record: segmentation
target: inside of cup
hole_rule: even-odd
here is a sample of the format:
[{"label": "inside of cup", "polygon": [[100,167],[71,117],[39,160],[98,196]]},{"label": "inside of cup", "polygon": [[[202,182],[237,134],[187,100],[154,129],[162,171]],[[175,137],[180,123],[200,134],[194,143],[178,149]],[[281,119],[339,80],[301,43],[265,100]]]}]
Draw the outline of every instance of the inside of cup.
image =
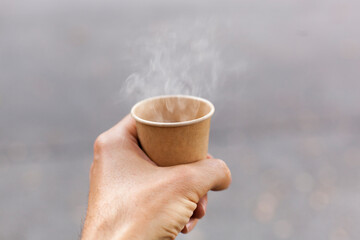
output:
[{"label": "inside of cup", "polygon": [[142,102],[135,107],[133,113],[138,117],[144,120],[155,122],[166,123],[172,123],[179,122],[188,121],[200,118],[206,115],[210,112],[212,107],[207,103],[199,99],[193,98],[189,98],[178,96],[169,96],[167,97],[150,99]]}]

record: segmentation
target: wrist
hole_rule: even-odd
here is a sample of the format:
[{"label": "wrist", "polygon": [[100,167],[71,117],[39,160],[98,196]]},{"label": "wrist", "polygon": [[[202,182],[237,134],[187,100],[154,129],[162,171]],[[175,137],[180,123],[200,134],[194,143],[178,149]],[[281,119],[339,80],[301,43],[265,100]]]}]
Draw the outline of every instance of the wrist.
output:
[{"label": "wrist", "polygon": [[85,221],[82,233],[81,240],[95,240],[99,239],[106,240],[126,240],[130,239],[135,240],[144,240],[147,238],[142,235],[141,227],[135,224],[129,222],[122,224],[115,224],[105,223],[108,221],[92,221],[87,218]]}]

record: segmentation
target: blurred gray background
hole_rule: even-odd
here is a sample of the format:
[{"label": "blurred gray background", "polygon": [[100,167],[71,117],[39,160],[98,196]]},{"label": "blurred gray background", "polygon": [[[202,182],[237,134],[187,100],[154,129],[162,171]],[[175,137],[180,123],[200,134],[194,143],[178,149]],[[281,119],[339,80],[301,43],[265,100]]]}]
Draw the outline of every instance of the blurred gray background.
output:
[{"label": "blurred gray background", "polygon": [[220,23],[217,40],[226,65],[239,61],[246,64],[245,69],[224,74],[216,90],[207,96],[216,105],[216,113],[213,118],[210,145],[210,152],[228,163],[233,175],[233,183],[228,191],[210,194],[207,215],[190,235],[180,235],[178,239],[259,239],[337,240],[360,239],[360,17],[360,1],[348,0],[257,1],[252,0],[196,1],[135,0],[129,1],[34,0],[30,1],[0,0],[0,239],[77,239],[86,211],[88,185],[88,172],[92,159],[92,144],[97,135],[109,128],[127,114],[137,98],[130,96],[119,96],[125,79],[135,70],[133,41],[152,37],[149,30],[165,24],[169,26],[181,19],[188,22],[209,18]]}]

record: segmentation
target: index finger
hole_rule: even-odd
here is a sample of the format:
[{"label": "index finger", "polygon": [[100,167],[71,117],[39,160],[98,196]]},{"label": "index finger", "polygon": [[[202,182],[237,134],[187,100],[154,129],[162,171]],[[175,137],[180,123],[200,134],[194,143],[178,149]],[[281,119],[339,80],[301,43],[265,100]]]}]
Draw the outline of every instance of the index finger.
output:
[{"label": "index finger", "polygon": [[137,143],[137,136],[136,123],[132,116],[129,114],[126,116],[119,122],[111,128],[105,132],[108,136],[114,139],[121,137],[121,138],[125,138],[129,139],[134,142]]}]

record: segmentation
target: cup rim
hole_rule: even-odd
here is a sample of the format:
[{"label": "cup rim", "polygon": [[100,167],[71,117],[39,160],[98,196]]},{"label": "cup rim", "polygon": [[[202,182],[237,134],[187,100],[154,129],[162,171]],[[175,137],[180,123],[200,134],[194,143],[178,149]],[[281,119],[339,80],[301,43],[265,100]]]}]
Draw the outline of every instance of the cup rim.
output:
[{"label": "cup rim", "polygon": [[[132,107],[131,112],[131,116],[137,121],[144,124],[153,126],[162,127],[176,127],[194,124],[205,120],[209,118],[214,114],[215,110],[215,108],[213,104],[209,101],[203,98],[187,95],[160,95],[162,96],[158,96],[147,98],[137,103]],[[210,111],[205,115],[199,118],[198,118],[191,120],[180,122],[156,122],[143,119],[135,115],[135,110],[137,107],[145,102],[150,101],[155,99],[168,98],[170,97],[174,97],[185,98],[191,99],[198,100],[205,103],[209,106],[210,106]]]}]

